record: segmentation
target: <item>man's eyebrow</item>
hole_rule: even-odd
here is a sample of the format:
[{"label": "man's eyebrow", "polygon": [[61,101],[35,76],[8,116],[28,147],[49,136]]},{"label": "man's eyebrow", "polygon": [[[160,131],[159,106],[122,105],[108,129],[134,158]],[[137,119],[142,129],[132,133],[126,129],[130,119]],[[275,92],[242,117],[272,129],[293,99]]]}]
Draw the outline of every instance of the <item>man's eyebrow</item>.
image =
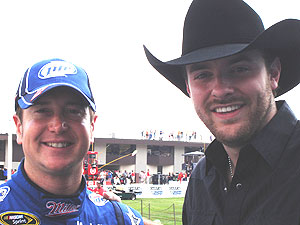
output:
[{"label": "man's eyebrow", "polygon": [[[256,60],[255,57],[251,56],[249,56],[249,54],[244,53],[246,54],[241,54],[234,56],[231,57],[233,58],[228,61],[228,65],[238,63],[243,61],[252,62]],[[200,62],[198,63],[190,64],[186,66],[187,73],[188,72],[193,72],[199,70],[203,70],[208,69],[210,68],[208,64],[205,62]]]},{"label": "man's eyebrow", "polygon": [[242,54],[238,55],[234,57],[230,60],[229,59],[229,64],[232,64],[244,61],[246,61],[250,62],[255,61],[255,58],[250,56],[247,54]]},{"label": "man's eyebrow", "polygon": [[187,65],[186,68],[188,72],[193,72],[199,70],[207,69],[210,67],[208,66],[204,63],[195,63],[193,64]]},{"label": "man's eyebrow", "polygon": [[84,107],[88,105],[84,102],[79,101],[81,102],[78,101],[69,101],[71,102],[66,102],[65,106],[66,105],[71,106],[80,106]]},{"label": "man's eyebrow", "polygon": [[51,102],[45,101],[40,101],[38,100],[34,102],[33,105],[34,106],[43,106],[48,104]]}]

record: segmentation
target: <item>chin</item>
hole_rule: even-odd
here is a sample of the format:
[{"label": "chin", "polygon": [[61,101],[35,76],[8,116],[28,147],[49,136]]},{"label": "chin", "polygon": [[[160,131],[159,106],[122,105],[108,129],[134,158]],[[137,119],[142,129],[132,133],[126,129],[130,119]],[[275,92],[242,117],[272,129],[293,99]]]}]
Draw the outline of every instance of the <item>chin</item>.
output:
[{"label": "chin", "polygon": [[252,136],[252,134],[248,132],[245,133],[245,132],[238,130],[238,131],[234,133],[222,132],[217,132],[215,135],[216,139],[226,146],[234,148],[241,147],[248,143]]},{"label": "chin", "polygon": [[62,173],[66,172],[71,169],[71,164],[65,161],[59,162],[60,161],[56,161],[52,162],[49,163],[48,161],[45,165],[45,167],[46,167],[48,171],[53,171],[54,173],[58,172]]}]

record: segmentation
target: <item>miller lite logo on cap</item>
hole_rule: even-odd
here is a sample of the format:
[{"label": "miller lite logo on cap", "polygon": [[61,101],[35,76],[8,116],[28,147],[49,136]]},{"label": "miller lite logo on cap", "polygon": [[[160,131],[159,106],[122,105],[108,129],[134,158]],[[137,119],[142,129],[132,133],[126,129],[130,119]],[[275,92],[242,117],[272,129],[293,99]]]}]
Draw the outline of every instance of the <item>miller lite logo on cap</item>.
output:
[{"label": "miller lite logo on cap", "polygon": [[58,77],[62,76],[67,77],[67,75],[73,75],[77,74],[77,70],[75,66],[73,64],[63,61],[51,61],[42,67],[38,73],[38,77],[41,79],[45,79],[49,78]]}]

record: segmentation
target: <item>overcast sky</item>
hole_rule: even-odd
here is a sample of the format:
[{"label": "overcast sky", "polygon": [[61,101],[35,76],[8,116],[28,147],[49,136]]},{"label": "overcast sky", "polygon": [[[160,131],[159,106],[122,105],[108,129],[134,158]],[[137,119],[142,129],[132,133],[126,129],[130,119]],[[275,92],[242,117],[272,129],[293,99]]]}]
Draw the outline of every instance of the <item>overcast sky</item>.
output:
[{"label": "overcast sky", "polygon": [[[107,137],[113,133],[119,138],[138,138],[142,130],[162,130],[166,132],[175,131],[196,131],[205,137],[209,137],[209,133],[196,115],[190,100],[160,75],[148,62],[144,54],[142,45],[145,44],[154,55],[164,61],[179,57],[181,53],[182,30],[185,15],[192,0],[104,0],[68,1],[60,0],[17,0],[13,1],[0,1],[1,40],[0,45],[1,74],[0,91],[2,105],[0,114],[1,132],[6,133],[10,129],[15,130],[11,119],[14,112],[14,98],[18,83],[27,68],[38,61],[51,58],[62,58],[84,68],[90,77],[99,117],[96,127],[96,137]],[[300,4],[299,0],[272,1],[268,0],[249,0],[245,1],[260,14],[266,28],[279,21],[286,18],[300,18],[299,8]],[[285,98],[299,119],[300,107],[299,103],[300,88],[298,87],[281,98]]]}]

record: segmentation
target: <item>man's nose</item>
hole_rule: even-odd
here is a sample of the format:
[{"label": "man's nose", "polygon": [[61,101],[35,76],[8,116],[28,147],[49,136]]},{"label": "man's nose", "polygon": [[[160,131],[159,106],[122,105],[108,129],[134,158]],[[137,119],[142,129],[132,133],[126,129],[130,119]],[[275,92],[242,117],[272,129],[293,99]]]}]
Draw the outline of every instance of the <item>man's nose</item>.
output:
[{"label": "man's nose", "polygon": [[53,116],[53,117],[49,123],[49,131],[53,132],[57,134],[59,134],[65,131],[68,127],[66,121],[64,121],[63,117],[58,115],[57,115]]},{"label": "man's nose", "polygon": [[223,98],[228,96],[232,94],[234,91],[233,85],[229,77],[228,76],[230,75],[221,75],[216,77],[213,83],[212,92],[211,90],[211,95],[212,95],[216,98],[218,98],[223,99]]}]

